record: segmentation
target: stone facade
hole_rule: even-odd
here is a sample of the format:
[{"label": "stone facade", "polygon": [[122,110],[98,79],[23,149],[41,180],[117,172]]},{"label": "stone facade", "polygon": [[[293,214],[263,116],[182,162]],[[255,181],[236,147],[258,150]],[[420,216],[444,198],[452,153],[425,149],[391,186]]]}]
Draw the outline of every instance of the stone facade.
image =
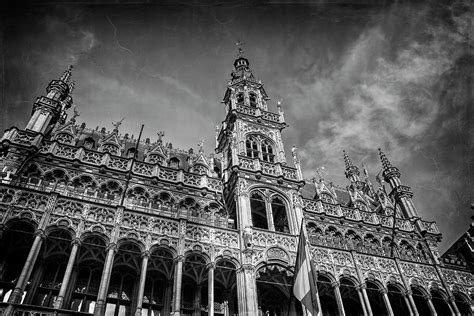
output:
[{"label": "stone facade", "polygon": [[424,221],[418,217],[410,188],[401,184],[398,171],[380,151],[384,177],[376,191],[367,177],[361,181],[359,170],[344,152],[346,176],[351,184],[345,188],[336,187],[322,179],[310,181],[303,179],[296,147],[291,150],[292,162],[287,161],[281,133],[287,125],[279,103],[276,112],[269,110],[267,91],[252,73],[247,60],[240,51],[224,96],[226,115],[224,122],[216,131],[216,155],[205,156],[201,143],[198,152],[180,150],[163,141],[164,133],[159,132],[157,141],[135,139],[119,133],[120,122],[116,123],[112,131],[93,129],[76,123],[77,111],[68,121],[65,113],[72,104],[71,68],[47,86],[47,95],[37,98],[30,121],[25,129],[14,127],[8,129],[1,140],[0,179],[0,315],[83,315],[302,315],[307,314],[291,295],[298,234],[303,220],[310,239],[312,258],[318,277],[318,298],[324,315],[468,315],[472,314],[473,276],[466,267],[445,265],[436,248],[441,236],[435,223]]}]

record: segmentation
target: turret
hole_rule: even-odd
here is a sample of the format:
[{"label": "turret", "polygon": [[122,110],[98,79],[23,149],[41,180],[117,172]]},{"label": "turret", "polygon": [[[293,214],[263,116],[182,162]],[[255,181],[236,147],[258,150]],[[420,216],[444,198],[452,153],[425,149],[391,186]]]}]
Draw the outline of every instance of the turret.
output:
[{"label": "turret", "polygon": [[70,94],[74,86],[73,82],[70,83],[72,66],[69,67],[59,79],[60,80],[52,80],[46,89],[47,93],[47,96],[38,97],[33,106],[32,115],[26,127],[26,130],[45,134],[50,131],[56,122],[65,120],[65,111],[71,106],[73,101]]},{"label": "turret", "polygon": [[393,196],[397,203],[400,207],[405,217],[410,218],[414,217],[418,217],[418,215],[412,200],[413,194],[410,187],[402,185],[400,179],[400,173],[398,168],[393,166],[392,165],[386,156],[384,152],[379,148],[379,153],[382,164],[383,170],[383,176],[385,181],[389,183],[392,189],[391,195]]}]

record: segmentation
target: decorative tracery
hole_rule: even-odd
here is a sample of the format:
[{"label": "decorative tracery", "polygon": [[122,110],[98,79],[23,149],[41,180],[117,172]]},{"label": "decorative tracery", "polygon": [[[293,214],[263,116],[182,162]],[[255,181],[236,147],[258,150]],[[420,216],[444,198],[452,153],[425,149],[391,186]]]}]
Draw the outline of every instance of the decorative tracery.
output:
[{"label": "decorative tracery", "polygon": [[269,162],[274,162],[275,155],[274,154],[274,147],[273,142],[269,139],[265,137],[258,135],[253,134],[246,137],[246,156],[252,158],[257,158]]}]

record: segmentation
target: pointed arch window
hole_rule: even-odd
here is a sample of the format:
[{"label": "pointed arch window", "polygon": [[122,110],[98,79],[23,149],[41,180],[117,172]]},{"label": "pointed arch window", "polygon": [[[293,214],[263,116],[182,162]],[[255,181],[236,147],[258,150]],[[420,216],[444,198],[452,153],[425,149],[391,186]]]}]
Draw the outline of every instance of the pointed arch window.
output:
[{"label": "pointed arch window", "polygon": [[253,107],[257,107],[257,98],[256,94],[252,93],[249,94],[249,98],[250,106]]},{"label": "pointed arch window", "polygon": [[268,229],[268,222],[266,210],[266,203],[264,199],[260,194],[256,193],[255,193],[250,196],[251,211],[252,221],[253,227],[265,229]]},{"label": "pointed arch window", "polygon": [[246,139],[246,156],[252,158],[258,158],[268,162],[274,162],[274,157],[275,159],[273,144],[269,139],[265,138],[255,135],[249,135]]},{"label": "pointed arch window", "polygon": [[273,222],[275,230],[275,231],[289,233],[289,227],[286,209],[286,207],[284,203],[281,198],[277,197],[276,197],[272,199],[271,203],[271,207],[273,218]]},{"label": "pointed arch window", "polygon": [[286,233],[290,233],[286,203],[284,201],[282,197],[275,195],[269,198],[265,198],[263,193],[258,191],[251,194],[250,201],[253,227]]},{"label": "pointed arch window", "polygon": [[86,149],[93,149],[95,144],[95,142],[92,138],[88,138],[84,140],[84,144],[83,144]]}]

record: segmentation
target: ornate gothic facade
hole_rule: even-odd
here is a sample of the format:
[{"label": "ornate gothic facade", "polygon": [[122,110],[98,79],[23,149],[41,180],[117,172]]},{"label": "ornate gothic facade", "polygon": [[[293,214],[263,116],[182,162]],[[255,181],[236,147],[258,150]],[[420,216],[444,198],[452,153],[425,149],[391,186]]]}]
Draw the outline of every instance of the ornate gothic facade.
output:
[{"label": "ornate gothic facade", "polygon": [[1,138],[0,181],[0,315],[201,315],[305,315],[300,305],[291,295],[298,234],[303,219],[307,229],[318,280],[318,297],[323,315],[471,315],[474,278],[464,264],[448,264],[440,258],[436,245],[442,237],[434,223],[421,220],[413,203],[411,189],[400,182],[400,173],[380,151],[384,179],[377,190],[344,153],[348,184],[346,188],[336,187],[323,181],[304,181],[295,147],[291,152],[292,160],[287,162],[281,134],[287,124],[279,104],[276,111],[269,106],[267,94],[261,82],[253,76],[247,59],[240,53],[225,92],[226,117],[216,132],[216,155],[206,156],[201,146],[197,153],[177,149],[163,142],[161,132],[156,141],[135,139],[119,132],[120,121],[112,130],[87,128],[85,124],[76,124],[77,112],[68,120],[65,113],[72,104],[71,68],[47,86],[47,94],[36,99],[29,122],[25,128],[11,127]]}]

